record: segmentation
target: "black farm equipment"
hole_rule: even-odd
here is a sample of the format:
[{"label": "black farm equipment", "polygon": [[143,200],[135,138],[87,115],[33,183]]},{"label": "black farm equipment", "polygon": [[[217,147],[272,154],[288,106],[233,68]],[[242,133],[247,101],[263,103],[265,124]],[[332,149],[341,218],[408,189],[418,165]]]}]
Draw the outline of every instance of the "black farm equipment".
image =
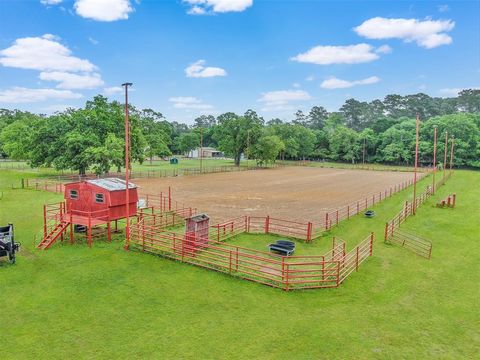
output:
[{"label": "black farm equipment", "polygon": [[0,226],[0,257],[7,257],[10,263],[15,263],[15,255],[19,250],[21,244],[14,242],[14,228],[13,224],[9,224],[6,226]]}]

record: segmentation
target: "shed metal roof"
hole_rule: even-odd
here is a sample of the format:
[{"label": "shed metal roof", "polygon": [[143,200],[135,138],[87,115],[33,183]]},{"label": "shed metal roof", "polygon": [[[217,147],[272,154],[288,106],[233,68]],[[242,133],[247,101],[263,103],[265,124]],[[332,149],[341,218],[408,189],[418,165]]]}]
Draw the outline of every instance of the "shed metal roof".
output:
[{"label": "shed metal roof", "polygon": [[[126,181],[122,179],[116,178],[103,178],[99,179],[87,180],[86,182],[105,189],[110,191],[114,191],[125,190],[126,188]],[[137,188],[137,186],[129,181],[129,189]]]}]

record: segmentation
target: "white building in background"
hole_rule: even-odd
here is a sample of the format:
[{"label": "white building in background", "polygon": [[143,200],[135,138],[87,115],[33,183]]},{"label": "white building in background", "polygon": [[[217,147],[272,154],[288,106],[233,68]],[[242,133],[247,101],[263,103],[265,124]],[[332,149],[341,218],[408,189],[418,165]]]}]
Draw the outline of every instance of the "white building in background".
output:
[{"label": "white building in background", "polygon": [[[202,147],[201,150],[202,158],[223,158],[225,157],[224,153],[214,148],[210,147]],[[200,156],[200,148],[199,148],[192,150],[188,153],[188,157],[191,158],[199,158]]]}]

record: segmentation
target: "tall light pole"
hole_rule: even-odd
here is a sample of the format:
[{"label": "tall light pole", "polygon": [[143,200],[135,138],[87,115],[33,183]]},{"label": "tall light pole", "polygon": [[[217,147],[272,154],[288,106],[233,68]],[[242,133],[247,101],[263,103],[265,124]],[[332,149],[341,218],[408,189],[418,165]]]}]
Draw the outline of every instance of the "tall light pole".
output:
[{"label": "tall light pole", "polygon": [[451,147],[450,162],[450,174],[452,173],[453,161],[454,151],[455,137],[456,136],[452,135],[452,143]]},{"label": "tall light pole", "polygon": [[125,249],[127,250],[129,249],[130,235],[130,223],[129,218],[130,208],[129,185],[129,149],[130,145],[129,122],[128,95],[128,87],[134,85],[128,82],[121,85],[125,88],[125,173],[126,191],[125,195],[126,199],[126,211],[127,215],[126,220],[126,238]]},{"label": "tall light pole", "polygon": [[249,166],[250,145],[250,129],[248,129],[247,132],[247,145],[246,154],[247,170]]},{"label": "tall light pole", "polygon": [[201,127],[200,130],[200,174],[202,173],[203,163],[202,164],[203,154],[203,127]]},{"label": "tall light pole", "polygon": [[432,191],[434,195],[435,193],[435,179],[437,167],[436,161],[437,145],[437,126],[434,126],[434,139],[433,158],[433,178]]},{"label": "tall light pole", "polygon": [[445,131],[445,145],[444,154],[443,171],[443,182],[445,182],[446,173],[447,161],[448,143],[448,131]]},{"label": "tall light pole", "polygon": [[416,136],[415,157],[414,178],[414,184],[413,203],[413,207],[412,207],[414,216],[416,213],[416,197],[417,177],[418,158],[419,138],[419,116],[417,113],[416,120]]}]

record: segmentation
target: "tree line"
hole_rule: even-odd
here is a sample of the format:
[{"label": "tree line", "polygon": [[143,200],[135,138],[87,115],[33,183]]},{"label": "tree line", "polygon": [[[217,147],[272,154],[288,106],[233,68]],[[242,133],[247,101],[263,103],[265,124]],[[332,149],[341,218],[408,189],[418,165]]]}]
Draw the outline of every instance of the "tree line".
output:
[{"label": "tree line", "polygon": [[[420,146],[420,163],[432,164],[434,126],[438,128],[438,153],[444,153],[444,132],[455,138],[455,164],[459,166],[480,167],[480,90],[468,89],[451,98],[433,98],[423,93],[404,96],[388,95],[382,100],[363,102],[349,98],[337,112],[329,112],[321,106],[313,106],[309,112],[297,111],[289,122],[276,118],[267,121],[251,109],[241,115],[229,112],[217,116],[203,115],[195,119],[192,126],[168,120],[160,113],[151,109],[138,109],[130,104],[131,158],[141,163],[157,157],[165,158],[174,154],[184,154],[198,147],[202,139],[202,145],[215,147],[234,159],[236,165],[240,165],[241,159],[247,157],[255,160],[260,164],[272,163],[279,159],[291,160],[302,159],[328,160],[353,163],[365,161],[401,165],[411,165],[414,160],[415,142],[415,115],[419,115],[421,119]],[[98,174],[108,172],[113,167],[120,171],[124,163],[124,105],[116,101],[110,101],[104,96],[98,95],[86,103],[83,109],[70,109],[47,116],[16,110],[0,109],[0,157],[25,160],[33,167],[50,167],[75,170],[82,174],[90,170]]]}]

